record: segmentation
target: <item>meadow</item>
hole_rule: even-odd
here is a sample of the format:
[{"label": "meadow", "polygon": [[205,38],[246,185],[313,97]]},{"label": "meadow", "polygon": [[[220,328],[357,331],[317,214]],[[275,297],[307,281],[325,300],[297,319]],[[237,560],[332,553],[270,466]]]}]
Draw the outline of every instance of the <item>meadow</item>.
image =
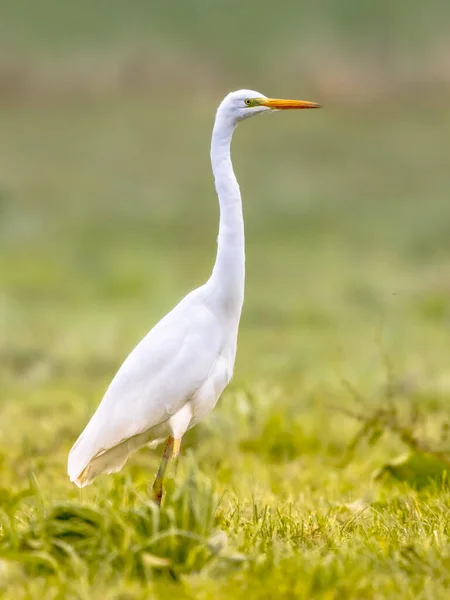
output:
[{"label": "meadow", "polygon": [[[305,34],[312,22],[321,35],[323,54],[314,54],[316,42],[309,36],[301,47],[315,57],[313,71],[295,46],[296,3],[287,3],[283,16],[268,7],[255,32],[249,27],[257,5],[232,3],[240,15],[231,51],[224,52],[231,15],[212,36],[205,25],[215,12],[199,1],[192,15],[159,7],[152,22],[144,2],[110,3],[107,17],[99,5],[61,8],[46,0],[40,13],[2,2],[2,41],[8,51],[0,65],[0,565],[0,596],[5,599],[131,600],[174,597],[198,600],[236,598],[375,599],[384,598],[445,599],[450,585],[449,492],[447,472],[450,461],[449,421],[450,217],[449,188],[450,114],[443,89],[427,94],[392,84],[392,73],[367,40],[378,40],[377,21],[356,10],[355,2],[324,2],[321,9],[309,7],[300,27]],[[229,88],[252,86],[264,93],[324,102],[326,110],[277,115],[241,124],[233,144],[234,165],[243,195],[247,246],[247,283],[235,374],[214,412],[185,437],[176,476],[171,479],[161,511],[151,502],[150,489],[162,449],[137,452],[119,475],[101,478],[81,491],[67,481],[66,454],[96,407],[114,373],[138,340],[188,291],[207,279],[215,256],[218,210],[207,153],[215,107]],[[379,68],[357,85],[365,63],[348,62],[345,79],[333,82],[328,69],[333,59],[352,56],[352,44],[362,48]],[[417,44],[421,12],[403,35],[395,35],[394,65],[403,76]],[[263,44],[275,22],[285,35],[286,48],[279,48],[279,37]],[[417,67],[432,70],[439,53],[429,52]],[[439,18],[429,19],[422,39],[428,40]]]}]

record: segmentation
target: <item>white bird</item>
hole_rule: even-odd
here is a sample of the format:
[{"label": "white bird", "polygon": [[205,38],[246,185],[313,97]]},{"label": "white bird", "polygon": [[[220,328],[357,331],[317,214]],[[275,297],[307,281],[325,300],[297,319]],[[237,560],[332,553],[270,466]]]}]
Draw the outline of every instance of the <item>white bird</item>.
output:
[{"label": "white bird", "polygon": [[236,354],[238,330],[244,296],[245,263],[244,228],[240,190],[233,169],[230,154],[231,139],[235,128],[240,121],[252,116],[282,109],[319,108],[318,104],[306,101],[272,99],[252,90],[240,90],[228,94],[218,108],[212,134],[211,161],[220,208],[220,217],[217,256],[211,276],[204,285],[192,291],[147,334],[126,359],[107,390],[97,410],[72,448],[68,458],[68,473],[71,481],[80,487],[90,484],[97,475],[120,471],[130,454],[146,444],[153,446],[167,439],[160,467],[153,486],[154,499],[160,505],[163,488],[163,479],[169,459],[178,457],[182,436],[212,410],[232,376]]}]

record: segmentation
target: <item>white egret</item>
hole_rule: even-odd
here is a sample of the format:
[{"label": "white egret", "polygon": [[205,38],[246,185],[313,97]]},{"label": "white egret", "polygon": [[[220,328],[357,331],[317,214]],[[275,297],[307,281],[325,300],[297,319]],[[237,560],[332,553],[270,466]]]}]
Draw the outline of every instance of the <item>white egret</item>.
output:
[{"label": "white egret", "polygon": [[233,131],[240,121],[252,116],[282,109],[318,108],[318,104],[306,101],[272,99],[252,90],[240,90],[228,94],[218,108],[212,134],[211,161],[220,208],[220,217],[217,256],[211,276],[205,284],[191,292],[147,334],[126,359],[114,378],[98,408],[70,452],[68,460],[68,472],[70,479],[80,487],[90,484],[97,475],[116,472],[122,468],[130,454],[146,444],[154,445],[167,439],[163,456],[153,487],[154,500],[159,504],[162,497],[164,475],[169,459],[178,457],[182,436],[212,410],[232,376],[236,353],[238,329],[244,296],[245,263],[244,228],[240,190],[232,167],[230,148]]}]

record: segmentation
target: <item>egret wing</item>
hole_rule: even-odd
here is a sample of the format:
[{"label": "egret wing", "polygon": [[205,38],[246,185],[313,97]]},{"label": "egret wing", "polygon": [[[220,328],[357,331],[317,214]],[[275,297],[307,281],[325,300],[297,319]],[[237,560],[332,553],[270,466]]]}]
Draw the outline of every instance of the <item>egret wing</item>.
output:
[{"label": "egret wing", "polygon": [[181,409],[185,403],[206,380],[220,353],[223,343],[222,329],[217,319],[197,294],[191,293],[153,328],[129,355],[115,376],[97,410],[69,454],[69,474],[73,480],[86,466],[92,458],[113,448],[130,438],[138,435],[164,422]]}]

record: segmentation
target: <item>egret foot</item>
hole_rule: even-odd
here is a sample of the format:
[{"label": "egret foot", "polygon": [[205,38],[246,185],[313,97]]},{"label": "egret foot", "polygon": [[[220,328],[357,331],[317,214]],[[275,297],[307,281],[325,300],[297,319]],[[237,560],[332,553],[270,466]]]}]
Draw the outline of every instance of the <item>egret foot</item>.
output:
[{"label": "egret foot", "polygon": [[152,487],[153,499],[159,507],[161,504],[163,493],[163,482],[165,473],[170,459],[173,455],[174,443],[174,438],[169,436],[166,443],[160,465],[154,482]]},{"label": "egret foot", "polygon": [[161,506],[163,491],[162,486],[159,486],[157,490],[154,485],[153,487],[153,499],[154,501],[157,505],[159,507]]}]

